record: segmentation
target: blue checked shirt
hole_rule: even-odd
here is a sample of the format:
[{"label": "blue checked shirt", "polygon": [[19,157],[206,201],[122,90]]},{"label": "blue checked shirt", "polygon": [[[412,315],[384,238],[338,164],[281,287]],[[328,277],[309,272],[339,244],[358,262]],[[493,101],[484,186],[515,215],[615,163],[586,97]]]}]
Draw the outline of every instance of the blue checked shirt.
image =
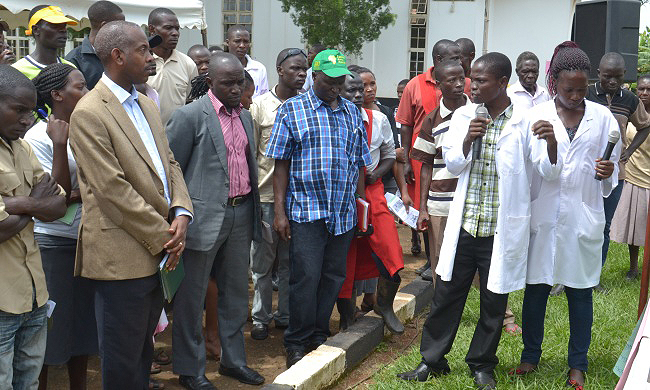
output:
[{"label": "blue checked shirt", "polygon": [[283,160],[291,160],[286,202],[287,215],[290,220],[300,223],[324,219],[329,232],[338,235],[351,230],[357,223],[355,192],[357,186],[360,167],[370,165],[371,161],[365,128],[359,110],[348,100],[339,98],[338,107],[332,111],[330,106],[318,98],[311,88],[306,92],[287,100],[278,110],[266,152],[266,157]]}]

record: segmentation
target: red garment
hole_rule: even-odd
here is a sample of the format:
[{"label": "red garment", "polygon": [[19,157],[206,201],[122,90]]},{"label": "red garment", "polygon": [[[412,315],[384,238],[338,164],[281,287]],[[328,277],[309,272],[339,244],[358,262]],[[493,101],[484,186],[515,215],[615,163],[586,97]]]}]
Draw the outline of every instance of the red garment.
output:
[{"label": "red garment", "polygon": [[[379,179],[374,183],[365,187],[366,199],[370,204],[369,209],[369,223],[373,225],[374,230],[373,235],[353,238],[347,257],[346,272],[346,278],[339,294],[339,298],[351,298],[355,280],[363,280],[378,277],[379,273],[372,257],[373,252],[377,255],[392,277],[404,267],[403,255],[393,215],[388,210],[383,182]],[[366,110],[368,117],[366,128],[369,140],[372,140],[372,110]]]},{"label": "red garment", "polygon": [[[413,132],[411,144],[411,149],[421,129],[422,123],[427,114],[433,111],[438,105],[442,96],[440,91],[435,85],[435,81],[433,77],[434,71],[434,67],[432,67],[410,80],[404,90],[396,116],[396,121],[404,125],[413,127]],[[415,178],[415,184],[407,184],[409,195],[417,207],[420,203],[420,173],[422,164],[419,160],[410,159]],[[465,77],[465,86],[464,91],[469,97],[470,93],[470,79]]]}]

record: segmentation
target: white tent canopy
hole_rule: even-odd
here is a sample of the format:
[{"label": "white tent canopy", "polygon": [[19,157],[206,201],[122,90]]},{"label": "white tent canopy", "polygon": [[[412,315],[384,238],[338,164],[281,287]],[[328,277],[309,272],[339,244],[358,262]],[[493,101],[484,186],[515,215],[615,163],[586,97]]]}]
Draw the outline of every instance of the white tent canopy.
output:
[{"label": "white tent canopy", "polygon": [[[127,21],[133,22],[139,25],[147,25],[149,12],[158,7],[169,8],[177,15],[181,28],[193,28],[202,29],[206,27],[203,3],[203,0],[185,0],[181,1],[163,0],[111,0],[116,4],[122,8]],[[32,0],[0,0],[0,5],[4,7],[13,14],[18,14],[25,15],[19,20],[8,17],[3,13],[2,18],[8,22],[13,29],[16,25],[26,27],[28,22],[25,13],[20,11],[30,10],[35,6],[42,4],[49,4],[59,6],[65,14],[73,17],[78,20],[85,18],[87,19],[87,10],[94,0],[57,0],[49,3],[43,0],[34,1]]]}]

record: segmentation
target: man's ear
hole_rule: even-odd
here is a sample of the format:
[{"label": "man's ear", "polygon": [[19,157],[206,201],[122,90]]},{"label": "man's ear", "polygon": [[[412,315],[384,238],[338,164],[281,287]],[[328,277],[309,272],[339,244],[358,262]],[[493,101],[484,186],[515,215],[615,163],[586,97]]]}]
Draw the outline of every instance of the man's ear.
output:
[{"label": "man's ear", "polygon": [[125,64],[125,60],[124,53],[118,48],[113,48],[111,51],[111,57],[116,64],[121,66]]},{"label": "man's ear", "polygon": [[149,24],[148,27],[149,35],[154,35],[155,33],[155,26],[151,24]]},{"label": "man's ear", "polygon": [[499,81],[499,86],[504,89],[507,88],[509,80],[509,77],[503,75]]}]

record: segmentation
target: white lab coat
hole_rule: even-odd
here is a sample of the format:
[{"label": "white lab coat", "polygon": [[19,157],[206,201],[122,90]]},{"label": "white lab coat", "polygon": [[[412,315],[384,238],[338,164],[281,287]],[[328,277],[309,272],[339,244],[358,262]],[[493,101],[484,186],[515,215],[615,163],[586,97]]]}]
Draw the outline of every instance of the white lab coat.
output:
[{"label": "white lab coat", "polygon": [[[523,118],[524,109],[514,106],[512,116],[503,129],[497,141],[496,163],[498,178],[499,207],[487,288],[493,292],[503,294],[525,287],[526,277],[526,264],[530,231],[530,178],[532,169],[542,171],[547,178],[559,175],[561,164],[552,165],[548,158],[545,141],[541,141],[526,132],[518,125]],[[436,272],[445,281],[451,280],[459,234],[462,226],[463,211],[468,187],[472,156],[471,151],[466,158],[462,149],[462,143],[468,131],[470,121],[475,117],[476,104],[470,104],[456,110],[452,117],[449,130],[442,145],[444,158],[448,171],[459,177],[453,200],[451,204]]]},{"label": "white lab coat", "polygon": [[618,161],[621,145],[619,140],[610,159],[615,162],[613,174],[607,179],[600,181],[595,179],[595,160],[603,154],[607,144],[609,131],[619,131],[618,123],[607,107],[586,100],[585,112],[573,141],[569,141],[568,134],[557,113],[554,100],[541,104],[529,110],[525,120],[527,128],[541,118],[553,124],[558,145],[558,155],[562,157],[563,166],[559,179],[548,181],[538,174],[533,175],[531,189],[531,233],[527,277],[527,283],[552,285],[557,283],[576,288],[588,288],[598,285],[602,266],[601,253],[605,220],[603,198],[609,195],[618,182]]}]

